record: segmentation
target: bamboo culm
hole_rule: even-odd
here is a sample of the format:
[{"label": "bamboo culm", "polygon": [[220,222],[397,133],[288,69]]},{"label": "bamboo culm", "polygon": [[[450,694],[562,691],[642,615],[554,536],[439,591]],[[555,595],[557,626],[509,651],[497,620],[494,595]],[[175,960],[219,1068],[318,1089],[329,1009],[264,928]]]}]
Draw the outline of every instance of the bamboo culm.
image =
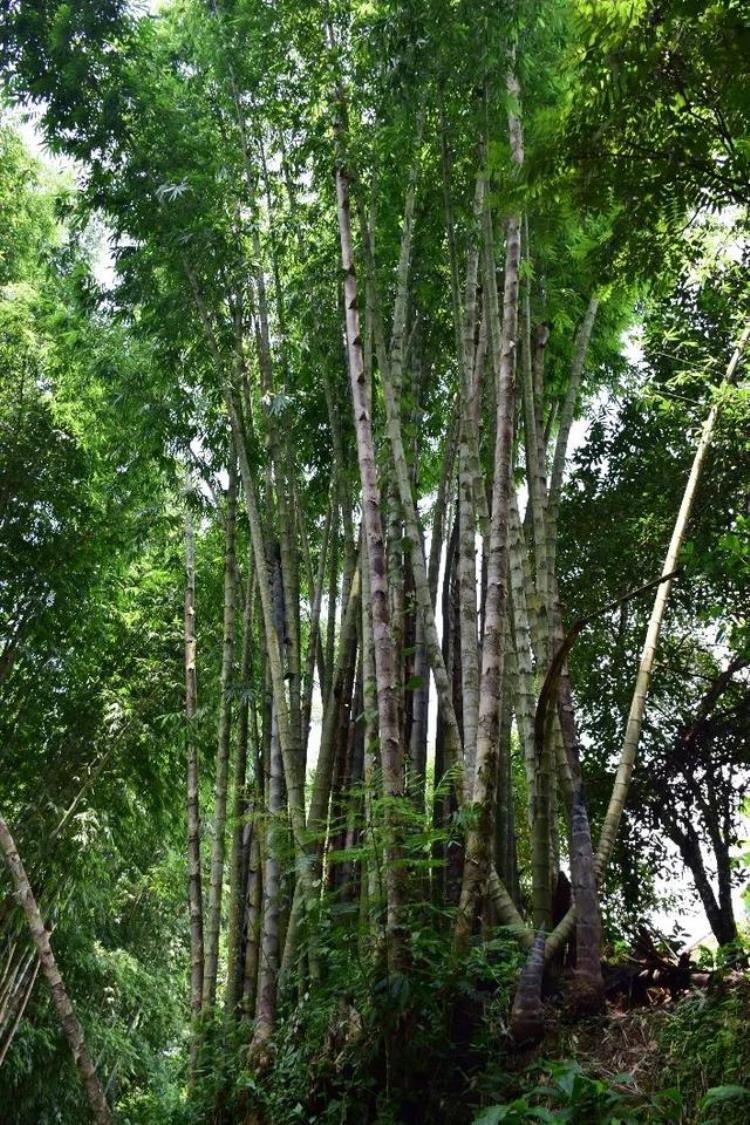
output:
[{"label": "bamboo culm", "polygon": [[49,934],[46,929],[23,864],[6,821],[0,815],[0,843],[17,898],[24,912],[41,967],[50,987],[53,1003],[70,1048],[90,1105],[92,1116],[97,1125],[112,1125],[113,1118],[85,1041],[83,1031],[67,992],[51,946]]}]

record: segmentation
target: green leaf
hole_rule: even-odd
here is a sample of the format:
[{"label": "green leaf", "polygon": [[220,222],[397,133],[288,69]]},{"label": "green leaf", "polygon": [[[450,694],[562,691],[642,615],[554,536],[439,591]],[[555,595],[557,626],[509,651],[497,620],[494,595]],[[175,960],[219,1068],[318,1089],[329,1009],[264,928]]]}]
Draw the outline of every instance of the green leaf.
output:
[{"label": "green leaf", "polygon": [[699,1112],[704,1113],[715,1105],[731,1101],[744,1100],[750,1100],[750,1089],[737,1085],[730,1084],[713,1087],[708,1090],[702,1099],[699,1106]]}]

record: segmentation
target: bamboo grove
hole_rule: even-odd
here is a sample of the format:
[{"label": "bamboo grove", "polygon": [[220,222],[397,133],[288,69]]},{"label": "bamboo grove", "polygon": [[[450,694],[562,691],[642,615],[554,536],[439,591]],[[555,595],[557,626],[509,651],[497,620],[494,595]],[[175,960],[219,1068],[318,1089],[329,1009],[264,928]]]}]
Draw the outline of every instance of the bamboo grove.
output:
[{"label": "bamboo grove", "polygon": [[[229,1044],[252,1076],[273,1068],[280,1015],[332,981],[331,933],[371,969],[397,1013],[418,970],[420,930],[434,925],[452,966],[465,966],[476,949],[501,934],[515,974],[510,1028],[518,1043],[544,1034],[543,980],[567,970],[564,1008],[575,1018],[604,1012],[602,957],[620,823],[628,808],[665,616],[684,583],[684,545],[723,410],[737,411],[750,326],[746,281],[723,311],[707,374],[692,371],[699,407],[670,476],[670,513],[647,564],[637,552],[613,589],[575,562],[577,531],[565,491],[577,442],[575,421],[598,397],[626,395],[622,345],[649,300],[667,300],[688,255],[678,233],[695,207],[745,216],[742,147],[706,171],[689,146],[701,144],[706,162],[748,123],[736,98],[716,116],[692,35],[701,17],[676,4],[318,3],[180,0],[144,13],[118,3],[3,3],[2,47],[10,97],[37,106],[48,143],[77,163],[77,214],[97,218],[113,250],[114,279],[84,311],[92,330],[118,334],[100,384],[104,400],[122,385],[110,425],[154,452],[135,522],[153,504],[177,563],[161,595],[173,608],[167,714],[133,742],[144,760],[165,743],[162,788],[177,826],[180,948],[177,971],[185,982],[185,1087],[193,1098],[214,1070],[215,1114],[231,1114]],[[0,838],[12,882],[3,887],[0,1049],[6,1053],[45,975],[97,1122],[111,1121],[118,1075],[87,1046],[44,927],[54,899],[50,848],[31,842],[25,819],[32,793],[10,788],[3,801]],[[622,676],[628,701],[620,723],[598,739],[580,716],[587,672],[577,647],[605,623],[619,620],[634,654]],[[677,127],[632,98],[651,65],[650,47],[668,58],[662,78]],[[678,186],[656,158],[639,156],[630,112],[686,161]],[[683,139],[672,90],[695,100],[698,138]],[[609,87],[601,72],[619,51],[625,76]],[[385,1034],[394,1068],[406,1017]],[[714,4],[713,18],[731,22],[733,5]],[[19,677],[6,642],[1,673]],[[684,48],[672,42],[684,17]]]}]

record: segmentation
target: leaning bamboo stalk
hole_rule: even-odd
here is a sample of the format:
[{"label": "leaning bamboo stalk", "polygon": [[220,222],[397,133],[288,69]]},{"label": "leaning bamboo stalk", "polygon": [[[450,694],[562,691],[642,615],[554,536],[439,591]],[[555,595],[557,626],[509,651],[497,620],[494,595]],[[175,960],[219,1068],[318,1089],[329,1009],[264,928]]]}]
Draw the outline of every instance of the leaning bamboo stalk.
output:
[{"label": "leaning bamboo stalk", "polygon": [[445,528],[449,493],[453,477],[459,426],[459,409],[456,404],[451,411],[449,424],[444,443],[440,478],[433,513],[427,573],[431,602],[434,611],[437,601],[440,562],[445,540]]},{"label": "leaning bamboo stalk", "polygon": [[547,474],[547,441],[545,433],[544,400],[544,369],[547,344],[551,333],[547,324],[539,324],[535,327],[532,354],[532,365],[534,410],[538,447],[538,456],[539,464],[544,468],[545,478]]},{"label": "leaning bamboo stalk", "polygon": [[[640,738],[647,697],[654,665],[658,640],[672,584],[670,579],[658,586],[648,626],[630,709],[613,791],[603,825],[596,859],[598,874],[602,873],[612,853],[618,829],[626,801]],[[701,473],[719,415],[721,400],[717,397],[708,414],[702,430],[673,530],[662,573],[669,574],[675,571],[695,498]],[[740,337],[726,370],[723,385],[731,384],[750,337],[750,322]]]},{"label": "leaning bamboo stalk", "polygon": [[[240,466],[246,507],[249,521],[259,587],[263,626],[273,691],[290,816],[296,848],[301,856],[306,853],[303,786],[299,777],[298,764],[299,729],[293,732],[286,693],[280,642],[271,596],[271,583],[266,552],[266,541],[261,521],[255,484],[250,468],[244,442],[239,449]],[[241,439],[242,431],[236,411],[230,401],[229,408],[234,431]]]},{"label": "leaning bamboo stalk", "polygon": [[[639,743],[648,692],[654,665],[657,645],[672,583],[704,464],[720,412],[721,399],[717,397],[704,423],[673,530],[662,573],[667,577],[660,582],[650,616],[612,793],[602,829],[596,856],[596,874],[600,882],[612,853],[627,797]],[[546,958],[554,956],[565,944],[576,926],[576,911],[574,905],[547,939]],[[750,322],[741,335],[727,367],[723,382],[724,387],[732,382],[750,339]]]},{"label": "leaning bamboo stalk", "polygon": [[286,472],[288,459],[280,453],[276,468],[276,488],[280,521],[279,530],[281,573],[284,593],[285,679],[288,691],[290,728],[294,735],[294,743],[296,770],[296,786],[304,793],[306,770],[306,750],[302,734],[302,693],[300,627],[300,599],[299,554],[295,520],[289,506],[289,494],[293,494],[291,480]]},{"label": "leaning bamboo stalk", "polygon": [[[265,536],[258,508],[255,484],[246,450],[245,435],[231,379],[227,377],[215,332],[194,272],[184,255],[183,264],[222,386],[239,465],[261,594],[262,615],[268,651],[290,815],[296,848],[301,856],[305,852],[304,827],[304,755],[302,747],[299,689],[298,644],[295,650],[294,625],[292,621],[292,670],[297,680],[287,689],[279,638],[273,624]],[[264,392],[271,393],[273,389],[273,371],[267,297],[258,224],[254,223],[251,228],[254,264],[253,280],[257,294],[256,347]],[[241,141],[248,206],[254,211],[257,176],[252,165],[250,142],[237,88],[232,75],[236,118]],[[269,438],[275,470],[283,477],[284,464],[280,454],[281,445],[273,412],[267,411]],[[277,498],[281,506],[280,519],[287,530],[291,527],[284,482],[277,480]],[[295,574],[287,556],[285,580],[294,585]],[[303,866],[302,877],[308,882],[307,869]],[[238,364],[245,362],[239,347]]]},{"label": "leaning bamboo stalk", "polygon": [[[14,940],[11,945],[6,968],[1,979],[2,983],[0,990],[0,1042],[5,1034],[5,1026],[12,1016],[17,995],[26,980],[33,961],[38,959],[34,948],[24,949]],[[7,1043],[0,1055],[0,1064],[7,1048]]]},{"label": "leaning bamboo stalk", "polygon": [[38,954],[42,969],[49,983],[54,1006],[73,1055],[74,1061],[85,1089],[94,1120],[100,1125],[112,1125],[113,1119],[85,1041],[83,1032],[67,992],[50,944],[50,940],[19,854],[6,821],[0,815],[0,845],[19,902],[25,914],[33,942]]},{"label": "leaning bamboo stalk", "polygon": [[[274,410],[269,408],[266,412],[267,442],[278,514],[281,571],[284,591],[284,618],[286,706],[288,710],[288,734],[284,756],[286,770],[294,770],[293,792],[303,795],[305,778],[305,759],[301,728],[301,693],[299,623],[299,572],[297,543],[293,513],[290,509],[291,486],[287,477],[290,461],[287,444],[281,433]],[[269,309],[259,225],[256,221],[250,226],[254,260],[254,283],[257,296],[256,345],[264,399],[275,392],[275,371],[270,339]],[[246,180],[250,207],[254,206],[254,189],[249,150],[245,141]]]},{"label": "leaning bamboo stalk", "polygon": [[512,898],[493,865],[491,865],[487,881],[487,893],[491,900],[500,924],[510,928],[523,948],[529,948],[533,940],[534,934],[528,927]]}]

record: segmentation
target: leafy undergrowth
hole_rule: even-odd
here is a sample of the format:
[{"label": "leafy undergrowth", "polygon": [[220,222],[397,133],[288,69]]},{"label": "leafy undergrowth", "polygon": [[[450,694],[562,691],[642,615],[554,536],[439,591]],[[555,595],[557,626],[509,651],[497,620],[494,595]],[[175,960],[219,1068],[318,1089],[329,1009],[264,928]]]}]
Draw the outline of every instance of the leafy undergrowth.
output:
[{"label": "leafy undergrowth", "polygon": [[246,1069],[239,1077],[239,1105],[245,1107],[246,1125],[272,1125],[369,1123],[429,1125],[433,1122],[471,1123],[478,1102],[471,1082],[499,1049],[503,1054],[510,1048],[505,1021],[520,961],[516,944],[506,936],[476,947],[459,973],[452,964],[443,934],[427,929],[412,934],[414,956],[407,975],[389,974],[352,950],[332,945],[330,974],[315,994],[305,994],[285,1012],[275,1040],[272,1061],[264,1073]]},{"label": "leafy undergrowth", "polygon": [[494,1125],[498,1122],[567,1121],[582,1125],[604,1125],[645,1121],[694,1125],[744,1125],[750,1118],[750,977],[736,973],[715,980],[707,989],[696,989],[675,1002],[655,994],[655,1006],[624,1011],[612,1006],[604,1019],[573,1026],[554,1021],[543,1043],[532,1051],[515,1056],[515,1066],[489,1069],[480,1082],[486,1108],[475,1115],[475,1125]]},{"label": "leafy undergrowth", "polygon": [[247,1125],[292,1125],[296,1123],[378,1125],[490,1125],[540,1121],[595,1125],[646,1122],[692,1125],[739,1125],[750,1120],[750,977],[732,973],[675,1001],[655,995],[653,1007],[624,1010],[611,1007],[605,1019],[568,1025],[552,1012],[545,1042],[524,1051],[514,1048],[506,1029],[511,966],[507,947],[474,964],[472,976],[434,978],[435,962],[428,957],[414,984],[347,975],[348,988],[331,988],[325,1004],[306,998],[285,1018],[271,1066],[265,1074],[241,1077],[240,1118]]}]

